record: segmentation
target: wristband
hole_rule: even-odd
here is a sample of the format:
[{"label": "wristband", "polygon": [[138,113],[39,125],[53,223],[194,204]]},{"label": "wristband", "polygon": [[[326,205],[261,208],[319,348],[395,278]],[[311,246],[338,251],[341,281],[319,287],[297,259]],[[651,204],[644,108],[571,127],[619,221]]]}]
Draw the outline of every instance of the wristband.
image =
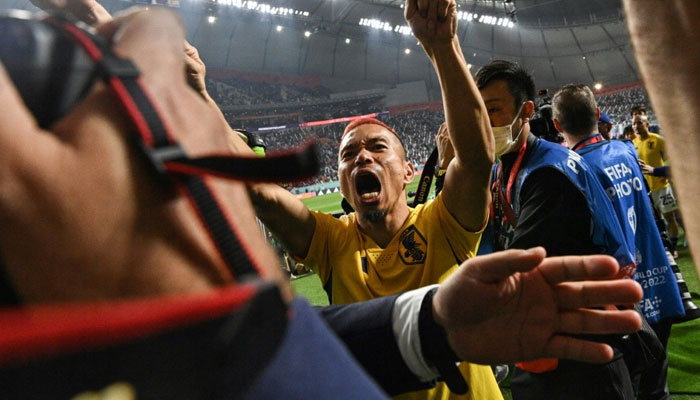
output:
[{"label": "wristband", "polygon": [[459,394],[467,394],[469,387],[457,366],[459,359],[450,346],[447,340],[445,329],[436,323],[433,314],[433,297],[438,288],[434,288],[427,293],[422,301],[419,313],[419,330],[421,349],[425,360],[430,364],[435,367],[440,374],[440,380],[444,381],[452,392]]}]

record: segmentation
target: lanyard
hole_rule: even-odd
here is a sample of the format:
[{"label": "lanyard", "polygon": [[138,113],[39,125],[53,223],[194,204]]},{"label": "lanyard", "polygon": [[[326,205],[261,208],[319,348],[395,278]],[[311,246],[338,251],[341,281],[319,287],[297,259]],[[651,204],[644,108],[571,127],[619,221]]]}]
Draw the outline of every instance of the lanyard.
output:
[{"label": "lanyard", "polygon": [[600,133],[597,133],[579,142],[574,146],[572,147],[572,151],[576,152],[577,151],[589,145],[597,143],[603,141],[604,139]]},{"label": "lanyard", "polygon": [[492,192],[496,193],[494,196],[495,207],[502,208],[504,215],[504,221],[510,223],[514,228],[516,224],[516,219],[511,204],[511,199],[512,187],[518,174],[526,152],[527,147],[527,143],[526,141],[520,149],[517,157],[511,169],[507,183],[506,192],[504,195],[502,184],[502,171],[503,163],[501,162],[498,167],[497,178],[492,188]]}]

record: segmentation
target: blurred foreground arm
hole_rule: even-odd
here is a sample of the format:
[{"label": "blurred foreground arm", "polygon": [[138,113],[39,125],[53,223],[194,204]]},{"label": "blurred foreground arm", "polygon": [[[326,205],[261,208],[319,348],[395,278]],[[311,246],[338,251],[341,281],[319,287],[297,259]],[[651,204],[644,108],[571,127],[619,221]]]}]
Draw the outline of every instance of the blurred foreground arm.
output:
[{"label": "blurred foreground arm", "polygon": [[32,4],[46,11],[60,11],[68,13],[83,22],[95,26],[111,21],[112,17],[106,9],[95,0],[30,0]]},{"label": "blurred foreground arm", "polygon": [[[420,345],[427,340],[433,349],[447,342],[458,359],[483,364],[508,363],[546,357],[564,358],[590,362],[607,362],[613,357],[612,349],[606,344],[576,339],[569,335],[589,334],[629,333],[641,328],[641,318],[635,311],[595,310],[586,308],[610,304],[631,304],[641,300],[642,289],[635,281],[615,279],[618,268],[613,258],[606,256],[579,256],[546,258],[542,247],[529,250],[510,250],[468,260],[440,286],[436,285],[407,292],[401,295],[394,301],[392,297],[345,305],[324,307],[321,311],[326,320],[372,377],[390,394],[430,387],[437,380],[443,379],[435,367],[435,363]],[[432,309],[433,319],[445,329],[445,335],[426,337],[424,324],[431,325],[420,317],[426,306]],[[431,301],[425,301],[426,293],[437,288]],[[382,348],[383,357],[376,357],[377,348]],[[388,327],[387,319],[392,319],[393,327]],[[454,355],[441,354],[442,359]]]},{"label": "blurred foreground arm", "polygon": [[[697,133],[697,124],[691,116],[700,114],[698,99],[700,92],[700,78],[697,73],[700,68],[700,3],[695,1],[673,0],[664,2],[624,0],[628,26],[638,65],[653,107],[664,133],[668,155],[673,162],[673,173],[690,246],[697,259],[700,254],[700,210],[693,206],[700,195],[700,185],[697,178],[700,174],[700,137]],[[700,275],[700,263],[696,262],[696,269]]]},{"label": "blurred foreground arm", "polygon": [[[130,141],[134,128],[110,89],[100,82],[71,113],[54,124],[49,132],[40,130],[4,70],[0,66],[0,102],[5,110],[0,127],[0,224],[0,248],[7,274],[23,302],[76,301],[206,291],[218,286],[233,283],[231,275],[186,199],[156,182],[143,159]],[[140,81],[159,111],[160,117],[191,156],[226,152],[228,127],[186,84],[182,24],[175,14],[163,9],[130,12],[98,27],[98,31],[110,41],[115,54],[131,59],[141,72]],[[282,287],[287,288],[274,257],[259,233],[243,183],[206,178],[250,248],[257,249],[250,256],[267,268],[263,275],[279,278]]]}]

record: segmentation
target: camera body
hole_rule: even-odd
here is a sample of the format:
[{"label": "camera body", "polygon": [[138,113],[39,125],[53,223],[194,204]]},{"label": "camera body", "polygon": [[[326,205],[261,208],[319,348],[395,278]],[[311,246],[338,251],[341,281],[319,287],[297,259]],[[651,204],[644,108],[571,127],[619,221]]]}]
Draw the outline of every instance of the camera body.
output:
[{"label": "camera body", "polygon": [[98,76],[97,66],[80,47],[62,30],[48,22],[46,18],[24,11],[12,10],[0,13],[0,60],[28,108],[32,112],[41,128],[47,128],[69,112],[89,91]]}]

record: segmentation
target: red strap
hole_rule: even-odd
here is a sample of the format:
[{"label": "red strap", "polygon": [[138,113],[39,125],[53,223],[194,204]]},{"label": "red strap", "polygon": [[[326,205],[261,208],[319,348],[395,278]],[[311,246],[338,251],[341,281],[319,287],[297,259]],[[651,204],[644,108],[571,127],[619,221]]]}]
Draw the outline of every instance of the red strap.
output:
[{"label": "red strap", "polygon": [[602,136],[602,135],[598,133],[588,138],[581,141],[575,145],[572,149],[572,151],[576,152],[578,150],[591,144],[594,144],[602,141],[605,140]]},{"label": "red strap", "polygon": [[[514,227],[517,225],[516,217],[511,205],[512,187],[518,174],[526,152],[527,147],[527,143],[526,141],[520,149],[517,157],[511,169],[506,189],[506,194],[503,193],[502,180],[502,161],[498,167],[497,178],[492,187],[492,192],[497,193],[493,200],[503,210],[504,216],[504,221]],[[495,207],[494,204],[491,205],[492,215]]]},{"label": "red strap", "polygon": [[511,202],[511,196],[512,186],[516,178],[523,160],[527,147],[527,142],[525,142],[521,148],[510,172],[506,192],[508,203],[509,205]]},{"label": "red strap", "polygon": [[516,363],[516,367],[529,372],[534,373],[542,373],[551,371],[555,370],[558,366],[558,359],[555,359],[540,359],[531,361]]},{"label": "red strap", "polygon": [[189,325],[234,312],[247,303],[259,291],[256,284],[244,284],[205,294],[167,297],[86,304],[64,304],[6,310],[0,310],[0,324],[2,331],[0,338],[0,364],[43,356],[48,356],[73,350],[99,347],[117,344],[160,333],[176,327]]}]

